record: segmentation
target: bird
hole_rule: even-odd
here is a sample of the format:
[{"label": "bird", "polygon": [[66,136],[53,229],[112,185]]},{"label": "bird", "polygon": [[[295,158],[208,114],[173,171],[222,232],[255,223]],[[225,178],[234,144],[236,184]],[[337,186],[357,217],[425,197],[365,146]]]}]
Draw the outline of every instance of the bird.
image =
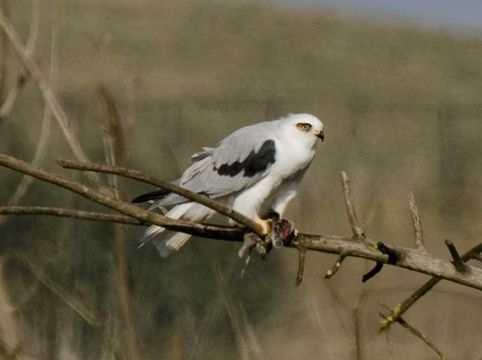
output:
[{"label": "bird", "polygon": [[[260,225],[263,235],[268,234],[270,230],[271,219],[281,218],[288,204],[297,194],[300,182],[315,156],[317,144],[324,139],[324,124],[316,116],[305,113],[287,115],[276,120],[265,121],[239,128],[224,138],[215,147],[203,147],[201,151],[194,153],[191,158],[191,164],[174,183],[190,191],[202,194],[227,206],[253,220]],[[174,193],[159,189],[133,198],[132,203],[149,202],[149,210],[160,208],[167,210],[165,214],[169,218],[201,223],[213,215],[215,211]],[[171,231],[156,225],[151,225],[145,232],[140,242],[140,246],[152,242],[162,257],[166,257],[172,253],[178,251],[190,238],[189,234]]]}]

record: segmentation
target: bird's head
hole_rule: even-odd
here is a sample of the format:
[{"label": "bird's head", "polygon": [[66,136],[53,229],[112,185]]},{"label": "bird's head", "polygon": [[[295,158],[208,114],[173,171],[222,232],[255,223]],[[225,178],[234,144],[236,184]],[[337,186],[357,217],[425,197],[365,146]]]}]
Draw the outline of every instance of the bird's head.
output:
[{"label": "bird's head", "polygon": [[323,123],[316,117],[310,114],[291,114],[284,118],[285,125],[290,133],[290,135],[302,141],[312,142],[314,145],[317,141],[319,138],[322,142],[324,139],[324,132]]}]

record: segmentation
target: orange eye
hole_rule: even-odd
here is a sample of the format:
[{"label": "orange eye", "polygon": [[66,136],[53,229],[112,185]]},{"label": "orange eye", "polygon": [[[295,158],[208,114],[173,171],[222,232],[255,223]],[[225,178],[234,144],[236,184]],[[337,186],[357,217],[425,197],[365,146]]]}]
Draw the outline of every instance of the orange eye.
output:
[{"label": "orange eye", "polygon": [[306,123],[299,123],[295,125],[297,126],[296,127],[301,130],[307,132],[311,129],[312,126],[310,124]]}]

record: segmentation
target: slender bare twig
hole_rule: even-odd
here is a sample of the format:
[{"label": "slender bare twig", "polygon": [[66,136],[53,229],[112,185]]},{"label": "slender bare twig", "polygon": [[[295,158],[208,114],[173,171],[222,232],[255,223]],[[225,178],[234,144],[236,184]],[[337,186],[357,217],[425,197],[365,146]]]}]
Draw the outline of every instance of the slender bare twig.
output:
[{"label": "slender bare twig", "polygon": [[[0,35],[0,99],[3,99],[6,86],[7,83],[8,65],[9,50],[8,39],[3,31]],[[3,11],[8,18],[10,11],[9,0],[0,0],[0,6]]]},{"label": "slender bare twig", "polygon": [[[114,235],[116,262],[116,287],[121,310],[125,326],[125,338],[127,346],[128,358],[135,360],[141,358],[139,338],[135,324],[133,302],[129,285],[129,269],[127,263],[126,246],[125,227],[117,222],[114,226]],[[107,162],[112,166],[119,165],[126,166],[127,162],[127,147],[125,141],[124,131],[121,118],[116,105],[114,98],[105,86],[100,85],[98,91],[99,97],[103,105],[103,113],[101,117],[103,125],[104,152]],[[115,176],[111,176],[111,184],[115,191],[116,198],[120,199],[125,196],[124,192],[123,179],[119,179]]]},{"label": "slender bare twig", "polygon": [[341,252],[333,266],[326,272],[325,279],[328,279],[335,275],[341,267],[341,266],[343,262],[346,257],[346,254],[343,252]]},{"label": "slender bare twig", "polygon": [[[6,206],[0,208],[0,215],[42,215],[71,218],[75,219],[100,222],[118,223],[120,224],[146,226],[146,223],[130,216],[115,214],[111,214],[72,209],[52,207],[30,206]],[[219,239],[236,240],[243,238],[244,231],[239,228],[207,224],[201,223],[199,227],[193,226],[190,222],[185,225],[181,222],[178,224],[171,228],[171,230],[189,232],[195,236],[215,238],[216,235]],[[170,228],[169,224],[164,226]]]},{"label": "slender bare twig", "polygon": [[414,194],[411,191],[408,195],[408,198],[411,216],[414,229],[415,236],[415,240],[416,248],[422,251],[426,251],[423,239],[423,234],[421,222],[418,209],[416,203]]},{"label": "slender bare twig", "polygon": [[361,336],[362,335],[361,326],[361,317],[362,309],[366,294],[366,289],[367,288],[363,287],[360,293],[356,304],[352,311],[354,320],[355,344],[355,355],[357,360],[362,360],[363,356]]},{"label": "slender bare twig", "polygon": [[450,240],[446,239],[445,244],[449,250],[453,260],[452,261],[456,270],[463,273],[469,270],[469,269],[462,259],[460,255],[455,246]]},{"label": "slender bare twig", "polygon": [[220,203],[208,198],[208,197],[200,194],[194,193],[172,183],[158,178],[145,176],[140,171],[119,167],[113,167],[97,164],[82,163],[74,161],[60,160],[57,162],[64,168],[88,171],[92,171],[115,174],[147,183],[180,195],[190,200],[197,202],[218,212],[244,225],[257,234],[262,235],[259,225],[249,218]]},{"label": "slender bare twig", "polygon": [[[21,90],[26,83],[30,76],[27,70],[22,67],[16,76],[14,82],[9,91],[3,103],[0,108],[0,119],[7,117],[11,112]],[[39,0],[32,0],[31,20],[29,34],[25,51],[26,57],[32,57],[36,46],[39,31],[40,17],[40,7]],[[3,44],[8,45],[8,38],[5,32],[2,32],[2,38],[5,43]],[[7,45],[4,49],[7,50]],[[6,14],[5,9],[4,12]]]},{"label": "slender bare twig", "polygon": [[[88,157],[84,151],[70,124],[69,118],[63,109],[52,88],[42,73],[37,65],[27,54],[27,50],[23,45],[19,36],[0,8],[0,26],[7,36],[15,52],[33,79],[37,84],[44,100],[46,104],[50,109],[53,115],[60,127],[63,134],[75,157],[80,161],[88,161]],[[91,174],[89,179],[94,183],[98,183],[98,178],[95,174]]]},{"label": "slender bare twig", "polygon": [[76,313],[80,316],[90,325],[94,327],[98,327],[102,325],[99,316],[89,309],[76,297],[69,294],[62,288],[48,277],[43,271],[42,269],[25,257],[17,254],[15,257],[28,267],[31,272],[39,282],[55,294]]},{"label": "slender bare twig", "polygon": [[[51,113],[50,108],[44,105],[42,124],[40,134],[35,153],[31,161],[32,164],[39,164],[42,160],[47,152],[48,145],[51,133]],[[57,63],[56,58],[56,30],[55,25],[52,25],[51,38],[50,65],[49,76],[50,84],[55,84],[56,82]],[[27,192],[34,179],[28,176],[24,176],[21,180],[14,193],[7,203],[11,206],[16,205]],[[35,35],[27,47],[27,52],[29,52],[29,56],[31,56],[37,35]],[[33,2],[38,9],[38,0]]]},{"label": "slender bare twig", "polygon": [[[391,251],[401,254],[395,262],[391,261],[389,256],[382,253],[370,244],[375,241],[368,238],[364,241],[353,241],[352,237],[314,235],[298,233],[295,237],[285,244],[285,246],[295,248],[303,245],[307,250],[337,254],[343,252],[348,256],[363,258],[442,278],[446,280],[477,289],[482,291],[482,269],[473,266],[469,267],[470,271],[463,273],[458,272],[451,262],[402,246],[390,246]],[[64,177],[53,174],[37,166],[31,165],[20,160],[0,153],[0,165],[29,175],[67,189],[100,204],[140,220],[146,223],[162,226],[172,230],[182,231],[191,234],[197,231],[202,230],[206,232],[205,237],[219,239],[219,234],[207,232],[203,225],[176,220],[143,209],[95,191],[83,185]],[[241,242],[244,238],[242,237],[228,239],[229,240]],[[200,195],[192,193],[188,196]]]},{"label": "slender bare twig", "polygon": [[[409,309],[412,306],[422,297],[428,292],[437,284],[443,279],[438,276],[434,276],[419,288],[406,299],[402,302],[397,305],[392,309],[390,314],[383,319],[380,323],[380,331],[384,331]],[[462,255],[461,259],[465,262],[476,258],[482,251],[482,244],[479,244],[470,249]]]},{"label": "slender bare twig", "polygon": [[298,268],[296,280],[296,285],[298,286],[302,284],[304,272],[306,253],[306,248],[301,245],[297,247],[298,251]]},{"label": "slender bare twig", "polygon": [[355,240],[364,239],[365,235],[359,224],[355,209],[353,203],[351,199],[351,194],[348,177],[346,173],[342,171],[342,184],[345,204],[348,217],[352,230]]},{"label": "slender bare twig", "polygon": [[[421,340],[428,346],[438,355],[441,360],[445,360],[447,359],[440,349],[422,332],[411,325],[405,320],[401,317],[396,320],[396,321],[406,329]],[[386,318],[386,315],[380,311],[379,315],[384,319]],[[382,305],[385,309],[390,310],[387,306]]]}]

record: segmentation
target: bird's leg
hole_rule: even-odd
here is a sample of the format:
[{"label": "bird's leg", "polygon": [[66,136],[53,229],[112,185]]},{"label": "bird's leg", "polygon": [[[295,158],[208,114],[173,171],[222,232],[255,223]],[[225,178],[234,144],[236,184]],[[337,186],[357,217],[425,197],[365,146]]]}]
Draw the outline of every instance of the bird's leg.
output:
[{"label": "bird's leg", "polygon": [[271,224],[272,220],[270,219],[263,219],[257,216],[256,215],[255,221],[261,228],[261,232],[263,236],[267,236],[270,233],[272,225]]}]

